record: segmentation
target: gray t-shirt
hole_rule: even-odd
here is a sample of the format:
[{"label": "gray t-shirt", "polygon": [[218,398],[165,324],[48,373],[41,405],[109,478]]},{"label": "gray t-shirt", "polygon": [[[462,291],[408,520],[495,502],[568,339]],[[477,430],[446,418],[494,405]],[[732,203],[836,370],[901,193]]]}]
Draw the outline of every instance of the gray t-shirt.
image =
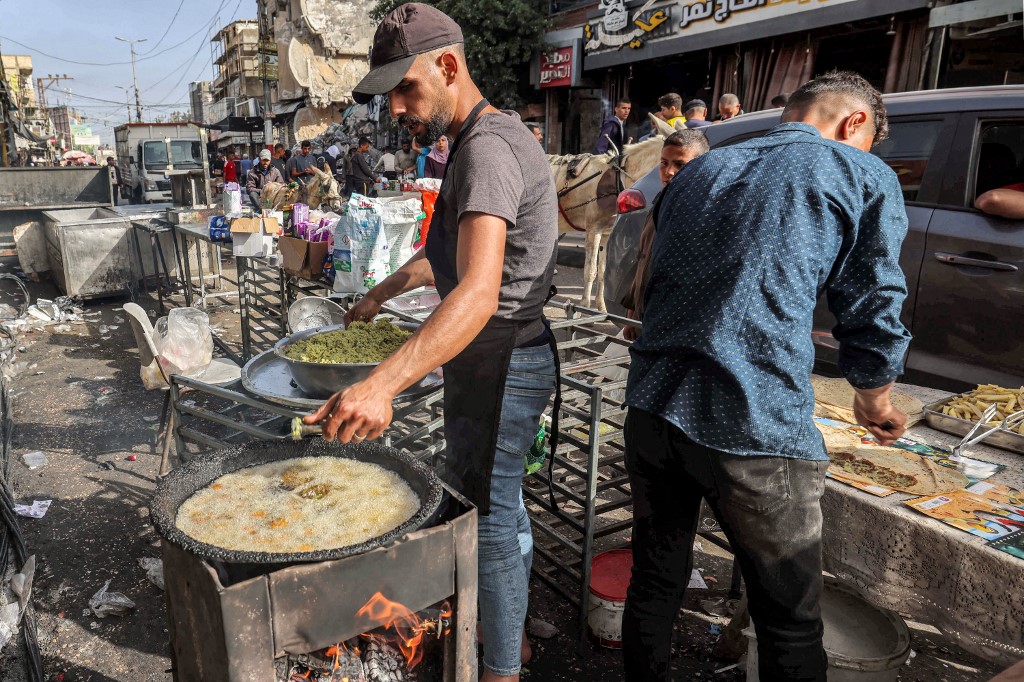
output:
[{"label": "gray t-shirt", "polygon": [[297,170],[300,174],[314,166],[315,158],[311,152],[309,155],[295,154],[294,153],[287,163],[286,183],[295,180],[304,185],[312,178],[308,175],[300,175],[297,177],[292,177],[292,171]]},{"label": "gray t-shirt", "polygon": [[506,222],[505,254],[497,317],[519,321],[532,321],[540,318],[550,289],[556,259],[557,223],[557,197],[552,175],[543,149],[515,112],[508,111],[497,114],[483,114],[459,145],[453,164],[451,159],[441,190],[445,203],[444,224],[447,232],[446,247],[454,263],[458,238],[458,218],[467,212],[477,212],[503,218]]}]

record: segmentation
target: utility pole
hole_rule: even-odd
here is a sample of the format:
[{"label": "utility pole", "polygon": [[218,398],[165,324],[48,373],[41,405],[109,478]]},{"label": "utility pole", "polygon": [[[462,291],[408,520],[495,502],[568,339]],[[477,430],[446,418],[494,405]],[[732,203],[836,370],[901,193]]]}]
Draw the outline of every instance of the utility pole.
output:
[{"label": "utility pole", "polygon": [[126,97],[126,101],[127,123],[131,123],[131,110],[129,97],[131,89],[127,87],[123,86],[114,86],[121,89],[125,92]]},{"label": "utility pole", "polygon": [[137,84],[136,65],[136,57],[134,47],[134,43],[144,42],[148,39],[131,39],[119,37],[115,37],[116,40],[129,43],[131,52],[131,57],[133,76],[133,85],[135,93],[136,115],[136,122],[141,122],[141,103]]},{"label": "utility pole", "polygon": [[273,114],[271,100],[271,80],[268,67],[270,58],[268,47],[271,41],[269,11],[268,2],[258,2],[259,26],[258,49],[257,53],[260,65],[259,72],[263,85],[264,144],[264,148],[273,150]]}]

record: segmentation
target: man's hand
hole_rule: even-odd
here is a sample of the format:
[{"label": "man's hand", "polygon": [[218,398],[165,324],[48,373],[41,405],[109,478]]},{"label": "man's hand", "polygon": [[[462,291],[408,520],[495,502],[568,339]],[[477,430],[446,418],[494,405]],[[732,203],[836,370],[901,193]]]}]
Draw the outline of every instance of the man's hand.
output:
[{"label": "man's hand", "polygon": [[881,445],[889,445],[897,440],[906,430],[907,416],[892,405],[890,401],[891,384],[875,389],[855,389],[854,412],[858,423],[868,429]]},{"label": "man's hand", "polygon": [[357,442],[376,439],[381,436],[392,420],[392,402],[395,396],[374,382],[372,378],[353,385],[333,395],[314,414],[304,417],[303,421],[307,424],[323,422],[323,439],[329,442],[336,440],[342,443]]},{"label": "man's hand", "polygon": [[379,314],[382,304],[369,294],[367,294],[348,310],[344,317],[344,323],[346,328],[353,322],[372,322],[375,317]]}]

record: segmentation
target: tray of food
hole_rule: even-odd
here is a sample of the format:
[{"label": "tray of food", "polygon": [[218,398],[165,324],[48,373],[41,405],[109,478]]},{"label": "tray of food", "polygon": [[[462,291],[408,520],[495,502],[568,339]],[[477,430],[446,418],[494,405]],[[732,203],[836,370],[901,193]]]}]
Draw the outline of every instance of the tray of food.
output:
[{"label": "tray of food", "polygon": [[1017,389],[1009,389],[990,384],[978,386],[975,390],[955,395],[925,406],[925,417],[928,425],[938,430],[955,435],[966,435],[978,422],[987,408],[996,405],[996,412],[984,426],[999,427],[984,439],[984,443],[1007,450],[1024,454],[1024,423],[1007,429],[1000,427],[1004,420],[1024,408],[1024,387]]}]

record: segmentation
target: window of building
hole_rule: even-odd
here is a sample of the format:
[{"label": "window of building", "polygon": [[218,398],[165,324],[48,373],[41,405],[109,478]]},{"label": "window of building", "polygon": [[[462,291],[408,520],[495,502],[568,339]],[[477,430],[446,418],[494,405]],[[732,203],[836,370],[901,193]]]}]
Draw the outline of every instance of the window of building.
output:
[{"label": "window of building", "polygon": [[1024,182],[1024,121],[1012,121],[985,125],[981,132],[974,198],[990,190]]},{"label": "window of building", "polygon": [[896,172],[905,201],[915,201],[917,196],[930,159],[938,141],[943,125],[943,120],[925,120],[921,121],[890,121],[888,137],[871,150]]}]

